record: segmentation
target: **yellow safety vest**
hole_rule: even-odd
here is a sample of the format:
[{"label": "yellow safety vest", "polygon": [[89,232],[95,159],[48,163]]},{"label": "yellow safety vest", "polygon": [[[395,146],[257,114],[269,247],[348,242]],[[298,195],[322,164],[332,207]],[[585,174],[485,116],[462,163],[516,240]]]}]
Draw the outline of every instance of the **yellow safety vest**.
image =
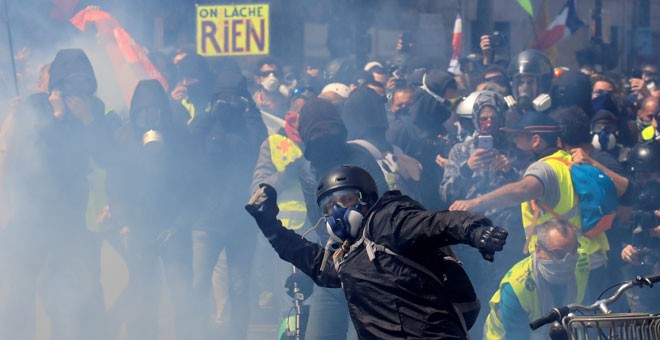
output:
[{"label": "yellow safety vest", "polygon": [[[185,98],[181,100],[182,107],[183,106],[189,113],[190,117],[188,121],[187,120],[187,125],[191,124],[195,117],[195,107],[193,103],[188,102],[187,98]],[[206,112],[210,112],[211,108],[211,104],[209,102],[205,110]]]},{"label": "yellow safety vest", "polygon": [[643,140],[646,141],[653,139],[655,136],[655,128],[652,126],[648,126],[641,131],[641,135]]},{"label": "yellow safety vest", "polygon": [[[273,164],[278,172],[282,173],[286,171],[287,166],[303,156],[303,152],[297,144],[287,137],[280,134],[274,134],[268,137],[269,142],[271,158]],[[285,228],[295,230],[302,228],[306,219],[306,206],[303,200],[286,200],[277,203],[280,210],[278,217]],[[299,184],[287,189],[286,187],[285,192],[296,193],[295,196],[299,196],[302,191]],[[282,196],[286,197],[288,195],[284,194]]]},{"label": "yellow safety vest", "polygon": [[[500,283],[500,289],[494,294],[489,303],[490,308],[490,312],[486,320],[486,326],[484,330],[484,338],[490,340],[506,338],[506,333],[503,326],[501,311],[499,307],[501,300],[501,292],[504,285],[510,284],[521,306],[528,316],[528,322],[538,319],[547,311],[543,311],[536,288],[537,287],[533,273],[533,257],[529,256],[512,267]],[[583,301],[590,270],[589,256],[584,251],[580,251],[576,268],[575,273],[577,284],[577,291],[575,303],[580,303]]]},{"label": "yellow safety vest", "polygon": [[[568,162],[572,162],[571,154],[563,150],[559,150],[553,154],[540,160],[551,166],[557,176],[560,192],[560,199],[556,206],[551,208],[556,212],[566,218],[577,227],[581,227],[582,223],[580,210],[578,202],[578,198],[574,191],[569,167],[563,162],[555,158],[563,159]],[[609,250],[609,244],[606,234],[602,233],[595,237],[591,238],[581,235],[581,231],[577,230],[581,250],[583,249],[590,255],[600,251],[605,255],[605,252]],[[530,231],[530,227],[532,223],[534,215],[534,207],[531,201],[521,203],[522,218],[526,236]],[[537,218],[536,225],[539,225],[555,217],[553,215],[541,209]],[[533,235],[529,247],[529,253],[534,250],[536,235]]]}]

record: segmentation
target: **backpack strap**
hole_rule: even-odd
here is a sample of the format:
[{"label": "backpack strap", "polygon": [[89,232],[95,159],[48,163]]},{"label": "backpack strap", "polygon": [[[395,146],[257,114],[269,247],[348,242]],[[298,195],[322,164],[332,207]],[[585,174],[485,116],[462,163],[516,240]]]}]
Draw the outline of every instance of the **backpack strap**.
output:
[{"label": "backpack strap", "polygon": [[[524,254],[528,254],[528,251],[532,236],[534,235],[535,228],[537,224],[538,217],[541,209],[550,214],[557,219],[568,224],[578,235],[582,235],[582,229],[576,225],[567,218],[561,215],[547,205],[540,201],[532,200],[531,205],[534,212],[531,224],[530,223],[529,231],[526,236],[526,242],[523,251]],[[572,209],[579,209],[579,205],[577,205]]]},{"label": "backpack strap", "polygon": [[[369,217],[364,227],[362,236],[351,248],[351,250],[363,244],[367,253],[368,258],[372,262],[374,261],[378,252],[384,253],[396,257],[405,264],[423,273],[437,283],[440,287],[444,287],[443,281],[427,268],[415,261],[397,253],[383,245],[376,243],[370,239],[368,235],[370,226],[374,213],[372,213]],[[463,315],[463,311],[468,311],[477,310],[481,307],[479,299],[473,301],[461,303],[455,303],[449,298],[451,304],[454,309],[466,336],[469,340],[469,331]],[[448,255],[442,258],[460,264],[458,260],[450,255]]]},{"label": "backpack strap", "polygon": [[357,140],[352,140],[347,143],[358,145],[362,147],[368,151],[375,159],[379,160],[383,158],[384,157],[381,151],[375,146],[371,143],[365,140],[361,139],[355,139]]}]

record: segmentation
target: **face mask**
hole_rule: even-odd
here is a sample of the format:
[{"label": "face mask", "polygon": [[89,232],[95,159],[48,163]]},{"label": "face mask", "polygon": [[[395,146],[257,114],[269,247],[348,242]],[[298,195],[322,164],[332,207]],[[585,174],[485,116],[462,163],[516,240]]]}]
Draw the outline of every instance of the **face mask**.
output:
[{"label": "face mask", "polygon": [[268,92],[273,92],[279,89],[279,84],[280,86],[279,80],[272,74],[271,74],[264,80],[263,80],[261,84],[264,89]]},{"label": "face mask", "polygon": [[480,120],[479,121],[479,133],[483,135],[491,135],[495,134],[499,131],[500,125],[496,120],[492,119],[489,119],[484,121]]},{"label": "face mask", "polygon": [[640,131],[646,128],[652,124],[652,121],[645,121],[641,119],[642,118],[638,116],[636,119],[636,124],[638,128]]},{"label": "face mask", "polygon": [[597,134],[593,134],[592,144],[597,150],[608,151],[613,149],[616,145],[616,135],[606,131],[602,131]]},{"label": "face mask", "polygon": [[343,208],[337,204],[333,205],[331,214],[325,217],[327,231],[334,241],[341,243],[347,239],[355,239],[364,219],[363,214],[359,211],[360,203],[347,208]]},{"label": "face mask", "polygon": [[575,254],[567,254],[562,260],[540,259],[535,255],[535,264],[539,274],[548,282],[555,285],[560,285],[565,284],[574,279],[578,257],[578,253]]}]

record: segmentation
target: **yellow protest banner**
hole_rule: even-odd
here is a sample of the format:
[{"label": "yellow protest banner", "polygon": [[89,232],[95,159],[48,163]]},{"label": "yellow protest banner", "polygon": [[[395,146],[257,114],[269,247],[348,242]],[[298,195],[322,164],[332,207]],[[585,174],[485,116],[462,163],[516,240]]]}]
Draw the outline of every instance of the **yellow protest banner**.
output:
[{"label": "yellow protest banner", "polygon": [[238,5],[197,6],[196,12],[197,24],[197,53],[204,56],[228,56],[251,55],[264,55],[269,53],[269,4],[245,4]]}]

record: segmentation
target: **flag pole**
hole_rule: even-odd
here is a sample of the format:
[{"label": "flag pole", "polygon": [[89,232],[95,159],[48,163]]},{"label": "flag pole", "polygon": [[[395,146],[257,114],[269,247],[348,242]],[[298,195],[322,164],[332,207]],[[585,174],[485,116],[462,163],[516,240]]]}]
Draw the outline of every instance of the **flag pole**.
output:
[{"label": "flag pole", "polygon": [[18,80],[17,77],[16,64],[14,56],[13,41],[12,39],[11,28],[9,20],[9,16],[7,0],[4,0],[5,21],[8,38],[8,43],[12,66],[12,72],[14,83],[15,92],[16,96],[19,96]]}]

